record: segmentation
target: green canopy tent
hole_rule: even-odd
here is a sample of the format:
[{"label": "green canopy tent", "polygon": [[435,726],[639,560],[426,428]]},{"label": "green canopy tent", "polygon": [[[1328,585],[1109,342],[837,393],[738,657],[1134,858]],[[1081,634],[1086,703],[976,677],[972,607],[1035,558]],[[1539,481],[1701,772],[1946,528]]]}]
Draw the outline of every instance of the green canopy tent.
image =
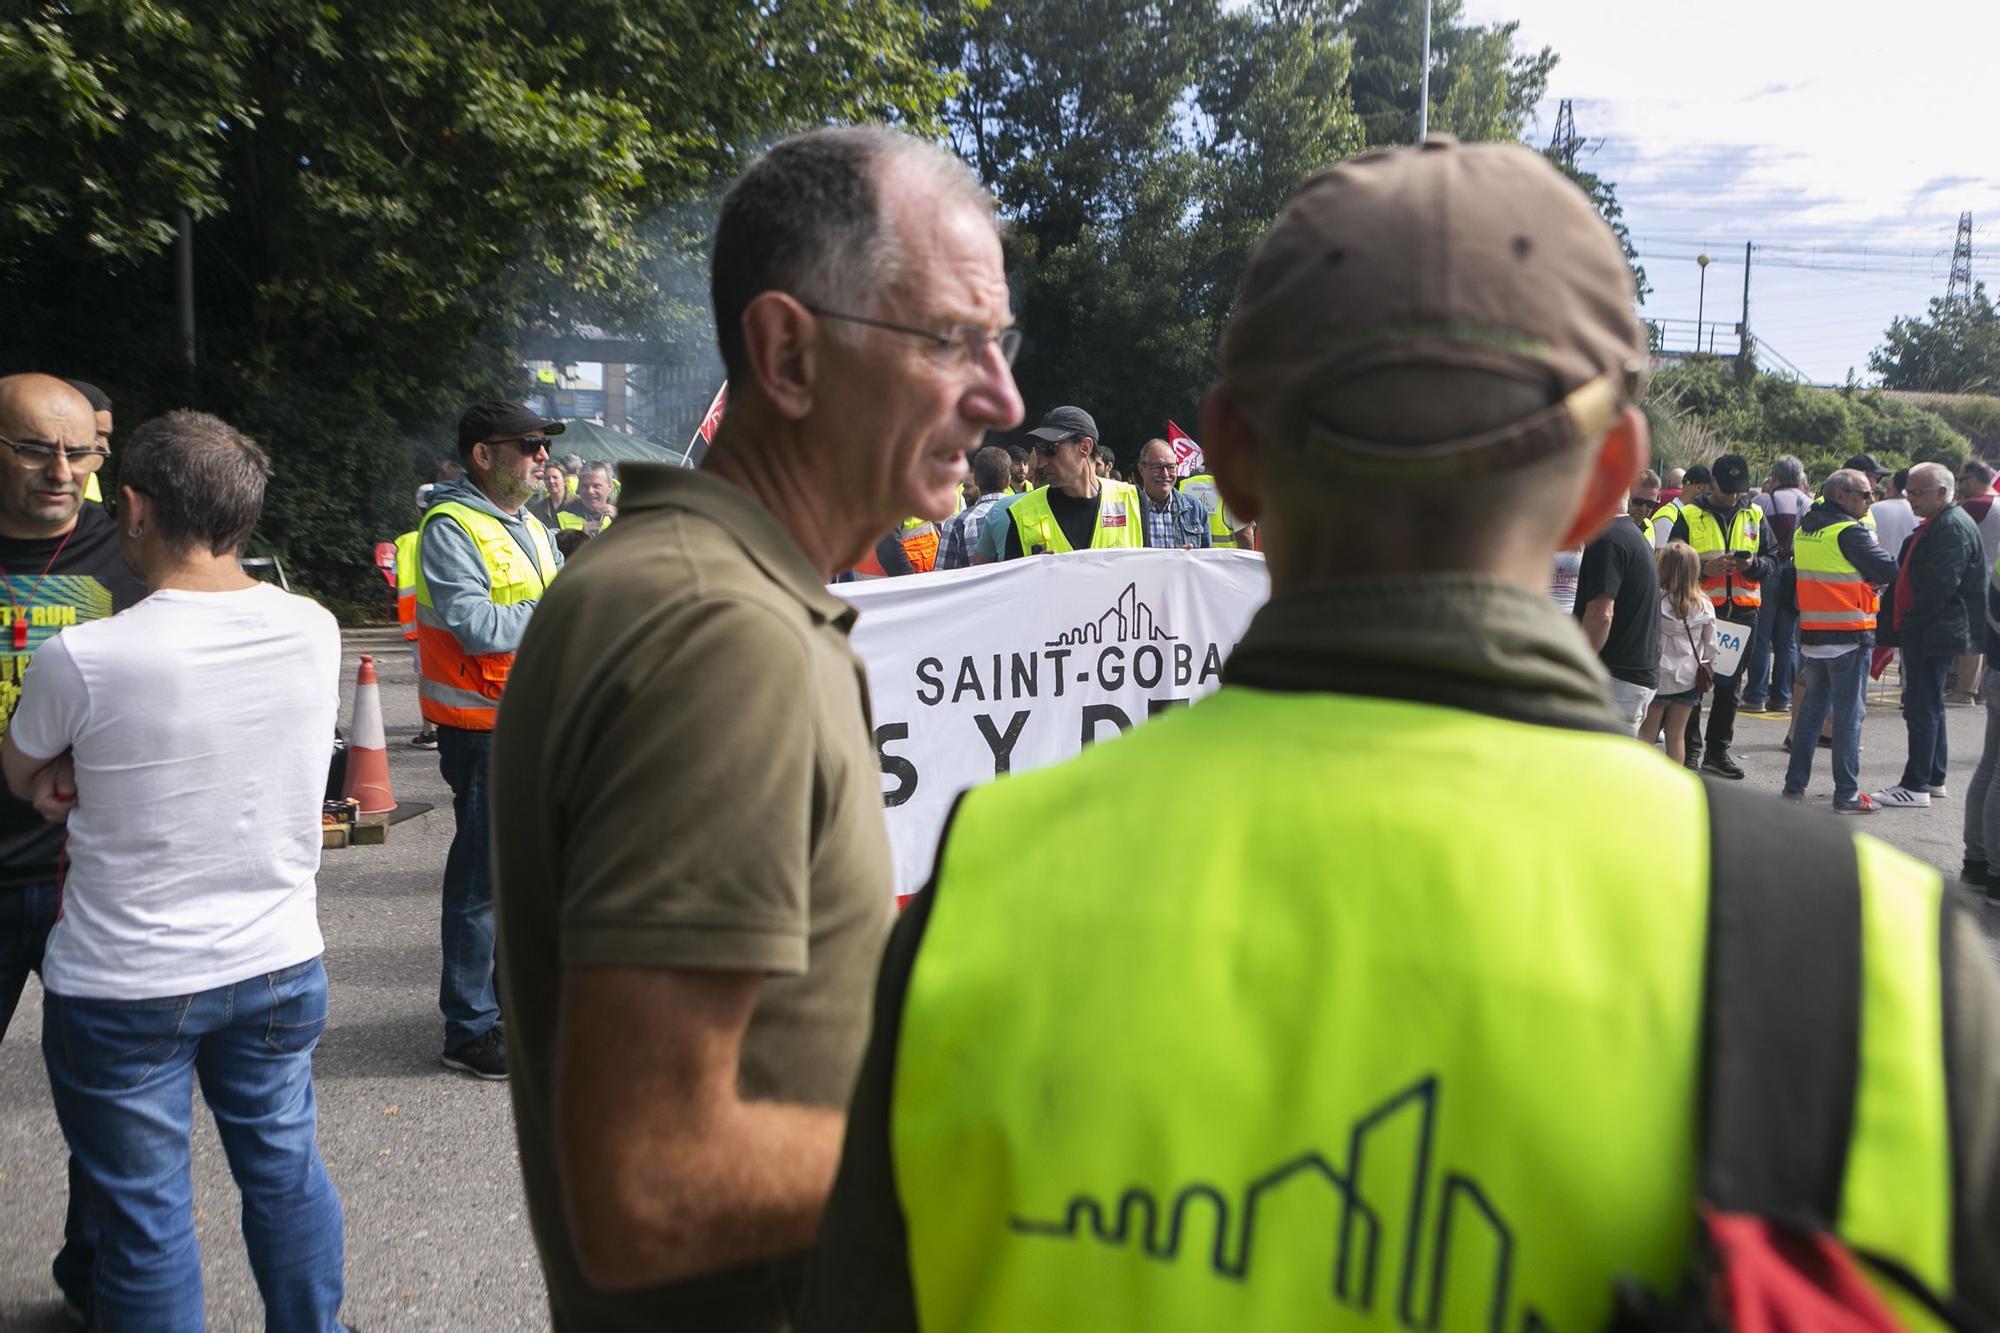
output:
[{"label": "green canopy tent", "polygon": [[617,462],[629,461],[662,462],[682,466],[689,466],[685,453],[642,436],[623,433],[586,420],[566,420],[562,435],[551,438],[551,453],[558,455],[573,453],[588,461]]}]

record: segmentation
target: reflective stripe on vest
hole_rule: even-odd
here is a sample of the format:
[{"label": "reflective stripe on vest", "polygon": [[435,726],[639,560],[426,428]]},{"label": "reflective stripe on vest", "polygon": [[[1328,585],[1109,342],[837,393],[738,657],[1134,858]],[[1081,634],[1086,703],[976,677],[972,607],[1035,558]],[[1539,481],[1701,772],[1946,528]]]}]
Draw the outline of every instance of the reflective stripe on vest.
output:
[{"label": "reflective stripe on vest", "polygon": [[488,575],[490,601],[501,606],[539,599],[557,570],[549,533],[536,518],[524,512],[521,519],[535,552],[532,559],[498,518],[453,500],[431,505],[421,523],[415,588],[417,637],[420,662],[419,695],[422,716],[431,723],[469,730],[491,730],[515,653],[467,653],[435,611],[421,565],[421,535],[443,517],[456,522],[472,540]]},{"label": "reflective stripe on vest", "polygon": [[923,518],[909,518],[904,521],[898,533],[898,540],[914,572],[930,572],[935,570],[940,543],[940,535],[936,524]]},{"label": "reflective stripe on vest", "polygon": [[1843,531],[1858,524],[1851,518],[1808,532],[1802,529],[1794,536],[1793,550],[1801,631],[1870,632],[1876,628],[1879,595],[1841,551],[1838,538]]},{"label": "reflective stripe on vest", "polygon": [[[1684,507],[1682,516],[1688,530],[1688,542],[1699,556],[1712,552],[1735,551],[1754,556],[1759,548],[1758,510],[1753,506],[1746,506],[1730,514],[1731,531],[1726,535],[1715,516],[1699,504]],[[1731,606],[1754,609],[1761,604],[1760,584],[1738,572],[1727,572],[1701,578],[1701,588],[1719,611]]]},{"label": "reflective stripe on vest", "polygon": [[[1090,549],[1140,548],[1145,544],[1138,489],[1127,483],[1101,479],[1098,507]],[[1022,554],[1065,553],[1074,550],[1054,516],[1046,486],[1017,499],[1006,511],[1020,535]]]},{"label": "reflective stripe on vest", "polygon": [[[899,1025],[888,1123],[894,1182],[904,1210],[919,1327],[965,1331],[1065,1328],[1153,1333],[1221,1329],[1601,1329],[1619,1276],[1669,1291],[1685,1269],[1695,1186],[1709,856],[1701,832],[1654,859],[1636,891],[1617,830],[1638,809],[1677,829],[1707,827],[1702,787],[1627,740],[1394,701],[1226,688],[1062,764],[975,789],[961,803],[944,846]],[[1939,874],[1873,839],[1858,839],[1864,939],[1858,1090],[1839,1226],[1950,1294],[1951,1159],[1945,1091]],[[1180,847],[1171,886],[1134,857],[1092,856],[1088,891],[1078,891],[1074,841],[1020,839],[1022,827],[1077,827],[1135,802],[1171,825],[1204,829]],[[1191,757],[1239,778],[1225,789],[1184,782]],[[1520,793],[1553,789],[1565,802],[1521,800]]]},{"label": "reflective stripe on vest", "polygon": [[1195,495],[1207,505],[1212,547],[1233,548],[1237,543],[1217,487],[1212,476],[1208,474],[1196,474],[1183,479],[1177,488],[1184,493]]},{"label": "reflective stripe on vest", "polygon": [[415,620],[416,602],[415,587],[417,575],[419,531],[413,530],[399,536],[395,541],[395,551],[397,586],[397,620],[403,627],[403,638],[414,642],[418,636]]},{"label": "reflective stripe on vest", "polygon": [[[585,516],[570,512],[566,509],[558,511],[556,515],[557,530],[568,530],[583,531],[587,530],[587,520]],[[601,517],[599,524],[599,532],[613,523],[613,516],[606,514]]]}]

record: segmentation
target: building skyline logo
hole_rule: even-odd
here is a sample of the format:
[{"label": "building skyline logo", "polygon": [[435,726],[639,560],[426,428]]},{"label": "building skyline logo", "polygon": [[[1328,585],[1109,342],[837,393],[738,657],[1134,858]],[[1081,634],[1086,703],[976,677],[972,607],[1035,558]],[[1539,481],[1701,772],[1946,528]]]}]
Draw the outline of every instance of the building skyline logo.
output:
[{"label": "building skyline logo", "polygon": [[[1083,1192],[1070,1197],[1059,1218],[1011,1216],[1007,1226],[1020,1236],[1134,1249],[1157,1261],[1203,1263],[1216,1277],[1236,1283],[1253,1280],[1258,1237],[1283,1223],[1259,1215],[1275,1191],[1316,1183],[1329,1194],[1334,1216],[1325,1240],[1332,1302],[1366,1314],[1393,1301],[1396,1316],[1408,1329],[1436,1328],[1457,1266],[1462,1298],[1484,1301],[1485,1326],[1493,1333],[1504,1333],[1518,1312],[1521,1333],[1542,1333],[1548,1326],[1534,1306],[1520,1303],[1515,1284],[1517,1235],[1498,1205],[1470,1175],[1435,1163],[1436,1130],[1442,1096],[1441,1080],[1433,1073],[1389,1096],[1349,1126],[1343,1163],[1315,1149],[1301,1152],[1237,1187],[1197,1180],[1164,1197],[1136,1183],[1108,1201]],[[1397,1122],[1416,1133],[1411,1157],[1403,1162],[1401,1198],[1367,1199],[1360,1182],[1371,1139]],[[1484,1244],[1472,1244],[1468,1228],[1484,1232]]]},{"label": "building skyline logo", "polygon": [[1137,596],[1136,582],[1130,582],[1107,611],[1097,618],[1060,633],[1046,642],[1045,647],[1075,647],[1092,645],[1178,641],[1178,636],[1167,632],[1159,625],[1151,608]]}]

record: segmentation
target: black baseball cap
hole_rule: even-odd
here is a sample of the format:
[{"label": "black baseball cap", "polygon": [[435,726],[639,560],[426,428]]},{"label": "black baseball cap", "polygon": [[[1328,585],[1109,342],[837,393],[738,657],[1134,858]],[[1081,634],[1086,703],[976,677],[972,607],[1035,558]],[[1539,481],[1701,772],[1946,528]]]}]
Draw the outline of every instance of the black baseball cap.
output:
[{"label": "black baseball cap", "polygon": [[1074,406],[1060,406],[1047,413],[1036,428],[1027,433],[1032,438],[1049,442],[1059,442],[1084,436],[1094,440],[1100,439],[1094,420],[1088,413]]},{"label": "black baseball cap", "polygon": [[1849,458],[1843,465],[1845,469],[1857,470],[1876,478],[1890,475],[1893,470],[1883,466],[1872,454],[1862,453]]},{"label": "black baseball cap", "polygon": [[1714,479],[1709,466],[1697,464],[1686,469],[1683,478],[1683,485],[1702,484],[1713,484]]},{"label": "black baseball cap", "polygon": [[566,428],[562,421],[543,418],[519,403],[497,400],[489,400],[473,404],[459,420],[457,431],[458,448],[461,454],[467,453],[474,444],[497,436],[526,434],[537,431],[550,436],[561,434]]},{"label": "black baseball cap", "polygon": [[1712,482],[1722,494],[1733,495],[1742,494],[1748,489],[1750,465],[1742,455],[1729,454],[1718,457],[1712,465]]}]

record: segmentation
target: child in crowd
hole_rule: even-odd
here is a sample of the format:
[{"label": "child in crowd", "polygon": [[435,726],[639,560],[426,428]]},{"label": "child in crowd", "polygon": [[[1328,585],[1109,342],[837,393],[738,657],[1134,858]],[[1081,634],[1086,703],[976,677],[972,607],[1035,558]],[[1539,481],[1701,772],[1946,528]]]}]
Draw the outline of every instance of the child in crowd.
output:
[{"label": "child in crowd", "polygon": [[1657,556],[1660,589],[1659,630],[1661,656],[1657,691],[1639,731],[1649,741],[1665,728],[1666,754],[1677,763],[1686,762],[1685,727],[1689,716],[1702,698],[1701,667],[1713,662],[1717,650],[1714,608],[1699,585],[1699,557],[1690,545],[1676,540],[1663,548]]}]

